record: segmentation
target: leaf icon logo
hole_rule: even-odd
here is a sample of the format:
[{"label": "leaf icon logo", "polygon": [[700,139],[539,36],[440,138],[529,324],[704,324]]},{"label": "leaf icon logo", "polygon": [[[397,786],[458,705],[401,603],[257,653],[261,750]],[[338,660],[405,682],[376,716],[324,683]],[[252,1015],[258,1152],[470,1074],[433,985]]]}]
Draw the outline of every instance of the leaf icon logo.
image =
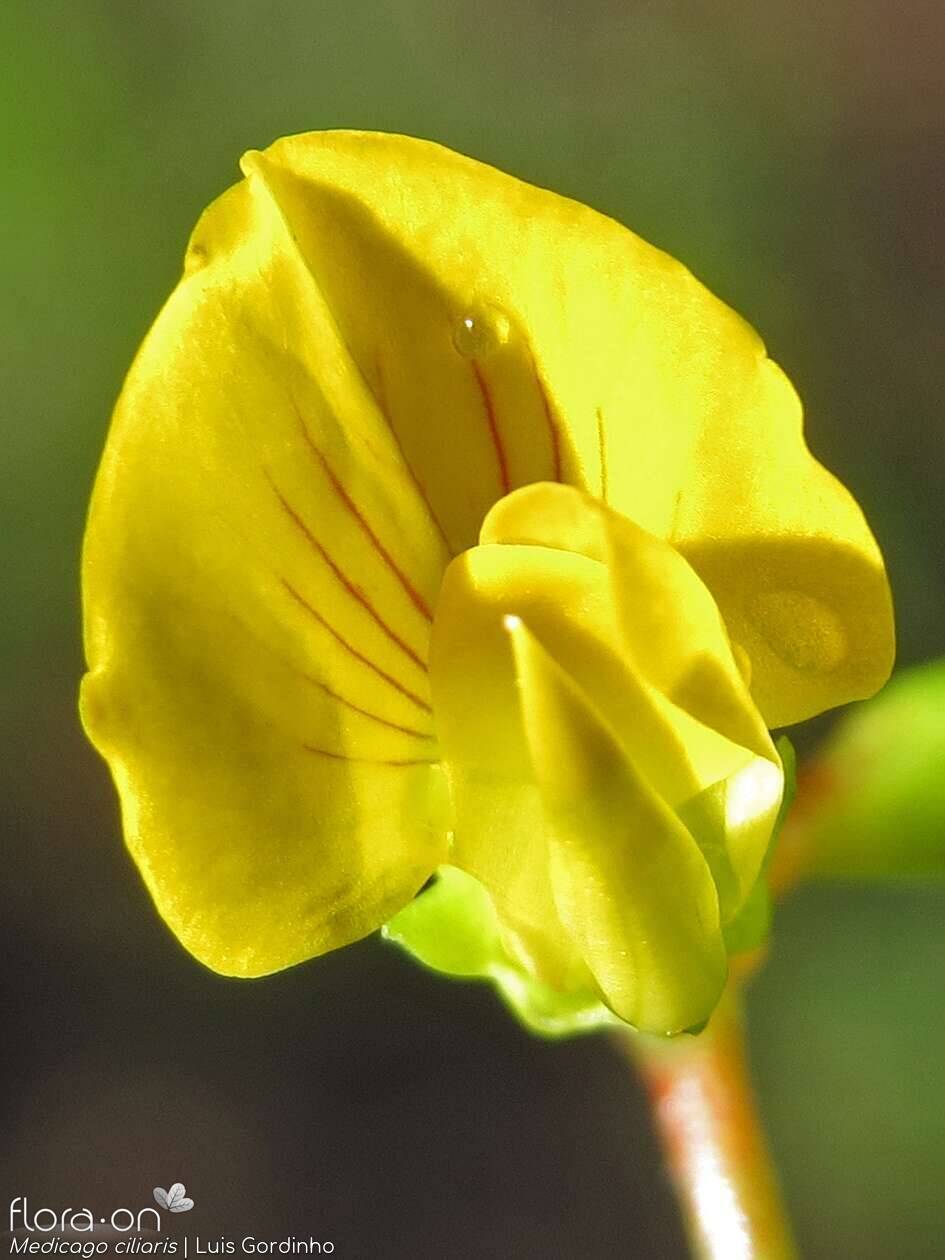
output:
[{"label": "leaf icon logo", "polygon": [[156,1186],[153,1191],[153,1197],[160,1207],[174,1213],[178,1213],[192,1210],[195,1201],[186,1196],[185,1186],[179,1182],[175,1182],[168,1191]]}]

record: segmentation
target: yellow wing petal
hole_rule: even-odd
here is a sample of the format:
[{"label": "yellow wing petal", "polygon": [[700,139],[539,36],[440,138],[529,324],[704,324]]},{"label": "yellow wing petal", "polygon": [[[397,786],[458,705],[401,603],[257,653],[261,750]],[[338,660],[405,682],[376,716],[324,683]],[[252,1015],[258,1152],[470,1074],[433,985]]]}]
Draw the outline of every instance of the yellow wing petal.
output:
[{"label": "yellow wing petal", "polygon": [[[624,653],[608,569],[594,558],[540,545],[492,543],[470,550],[450,564],[438,605],[430,661],[438,732],[454,810],[452,861],[484,884],[497,910],[506,946],[533,976],[566,993],[596,984],[608,1004],[625,1019],[664,1033],[694,1024],[706,1017],[724,976],[718,896],[709,864],[677,812],[718,779],[749,765],[753,756],[661,697]],[[746,845],[759,853],[732,853],[736,867],[754,861],[753,878],[767,837],[751,837]],[[531,637],[519,644],[507,627],[521,622],[543,647],[530,654]],[[742,897],[733,874],[726,895],[735,908]],[[724,824],[709,841],[719,847],[725,840]],[[730,857],[720,852],[716,864],[722,869]],[[544,663],[546,648],[557,664]]]},{"label": "yellow wing petal", "polygon": [[115,418],[91,511],[83,561],[89,675],[83,689],[83,716],[91,737],[111,764],[122,796],[127,840],[165,918],[187,947],[214,969],[244,976],[269,971],[369,933],[406,902],[445,856],[445,826],[437,804],[439,779],[426,664],[433,608],[447,552],[382,411],[352,360],[264,182],[254,179],[227,194],[204,217],[181,285],[158,320],[128,378]]},{"label": "yellow wing petal", "polygon": [[[583,675],[597,706],[602,706],[648,781],[696,833],[712,862],[726,919],[738,908],[757,878],[780,804],[783,777],[777,752],[737,666],[725,626],[712,595],[678,550],[591,497],[563,485],[537,484],[515,492],[493,507],[482,528],[483,541],[573,551],[606,567],[614,647],[627,666],[610,677]],[[625,688],[631,679],[638,679],[635,702],[628,703]]]}]

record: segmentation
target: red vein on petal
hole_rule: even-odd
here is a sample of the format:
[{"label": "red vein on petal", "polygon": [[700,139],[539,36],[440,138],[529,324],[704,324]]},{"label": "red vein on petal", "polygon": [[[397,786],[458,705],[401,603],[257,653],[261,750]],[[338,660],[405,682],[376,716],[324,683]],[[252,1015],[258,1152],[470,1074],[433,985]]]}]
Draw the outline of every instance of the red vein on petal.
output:
[{"label": "red vein on petal", "polygon": [[271,658],[277,662],[292,674],[321,691],[346,708],[387,728],[424,741],[431,742],[436,740],[435,734],[430,730],[422,730],[395,722],[357,704],[331,687],[326,682],[268,648]]},{"label": "red vein on petal", "polygon": [[348,709],[387,728],[424,741],[433,741],[435,737],[432,732],[423,731],[393,721],[385,718],[356,704],[330,687],[321,680],[304,671],[296,670],[298,674],[308,682]]},{"label": "red vein on petal", "polygon": [[430,519],[440,537],[447,552],[452,559],[457,554],[450,545],[445,530],[435,512],[424,486],[406,455],[401,441],[393,422],[387,401],[380,355],[375,355],[375,368],[378,384],[376,389],[371,391],[379,410],[387,425],[399,453],[417,492],[425,506]]},{"label": "red vein on petal", "polygon": [[267,473],[270,484],[284,510],[301,533],[322,558],[336,578],[352,598],[364,608],[384,634],[414,663],[425,672],[427,667],[423,660],[383,619],[360,588],[350,580],[323,545],[315,536],[295,509],[288,502]]},{"label": "red vein on petal", "polygon": [[599,406],[596,411],[597,427],[599,450],[599,458],[601,489],[601,500],[606,503],[608,498],[608,470],[605,428],[601,409]]},{"label": "red vein on petal", "polygon": [[506,453],[499,433],[493,398],[477,361],[471,359],[471,367],[483,399],[489,431],[495,451],[499,472],[499,479],[503,494],[508,494],[510,487],[510,481]]},{"label": "red vein on petal", "polygon": [[376,759],[351,756],[308,744],[303,742],[302,747],[306,752],[331,759],[359,764],[401,768],[424,765],[428,766],[437,764],[436,760],[426,759]]},{"label": "red vein on petal", "polygon": [[427,620],[432,622],[433,616],[429,605],[378,538],[375,532],[334,471],[324,453],[314,441],[302,414],[296,406],[297,413],[304,438],[309,449],[321,466],[336,492],[362,529],[381,558],[393,573],[415,607]]},{"label": "red vein on petal", "polygon": [[432,713],[431,705],[381,668],[352,645],[284,578],[280,577],[281,584],[298,604],[304,609],[349,653],[409,700],[423,710]]}]

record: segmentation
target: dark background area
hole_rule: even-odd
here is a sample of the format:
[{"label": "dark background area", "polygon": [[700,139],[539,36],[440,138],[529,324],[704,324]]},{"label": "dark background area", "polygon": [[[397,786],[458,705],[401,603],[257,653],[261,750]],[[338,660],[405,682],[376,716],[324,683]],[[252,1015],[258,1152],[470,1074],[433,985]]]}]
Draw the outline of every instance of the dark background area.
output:
[{"label": "dark background area", "polygon": [[[682,1238],[637,1087],[604,1037],[548,1045],[518,1030],[486,989],[439,980],[375,940],[261,982],[222,981],[187,958],[159,922],[122,847],[112,786],[78,726],[78,559],[84,513],[111,406],[137,344],[176,279],[187,234],[201,208],[236,178],[239,153],[288,132],[345,125],[404,131],[435,139],[607,211],[679,257],[758,328],[805,398],[810,445],[855,490],[887,553],[897,604],[902,665],[942,654],[945,637],[945,467],[942,206],[945,189],[945,10],[939,1],[694,0],[690,3],[403,0],[251,0],[7,0],[0,10],[3,226],[0,310],[3,714],[0,1018],[0,1213],[17,1193],[35,1206],[144,1207],[154,1186],[182,1179],[197,1204],[171,1231],[333,1238],[338,1256],[682,1257]],[[799,892],[777,914],[771,960],[750,991],[752,1046],[761,1099],[805,1257],[917,1260],[945,1255],[945,1068],[945,890],[819,886]]]}]

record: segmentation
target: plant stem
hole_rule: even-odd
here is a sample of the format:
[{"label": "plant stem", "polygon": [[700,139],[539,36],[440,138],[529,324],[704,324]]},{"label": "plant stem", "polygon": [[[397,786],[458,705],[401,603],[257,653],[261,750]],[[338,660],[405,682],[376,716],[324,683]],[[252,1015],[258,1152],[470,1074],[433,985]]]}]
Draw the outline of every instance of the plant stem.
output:
[{"label": "plant stem", "polygon": [[694,1256],[701,1260],[796,1260],[797,1256],[764,1137],[760,1127],[748,1071],[740,1009],[735,982],[731,984],[706,1029],[696,1037],[683,1036],[667,1042],[637,1034],[618,1034],[619,1040],[640,1071],[651,1102],[655,1125],[669,1164]]}]

